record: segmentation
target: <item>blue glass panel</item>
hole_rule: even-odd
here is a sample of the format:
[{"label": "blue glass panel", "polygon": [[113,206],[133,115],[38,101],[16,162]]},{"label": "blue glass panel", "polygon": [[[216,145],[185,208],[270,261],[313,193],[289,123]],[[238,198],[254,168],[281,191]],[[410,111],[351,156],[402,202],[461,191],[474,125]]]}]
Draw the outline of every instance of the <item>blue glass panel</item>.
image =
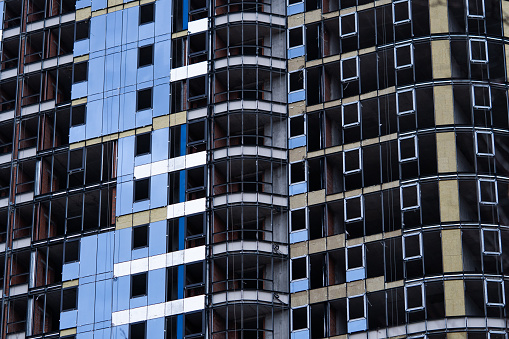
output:
[{"label": "blue glass panel", "polygon": [[170,86],[167,82],[166,84],[154,87],[154,109],[153,115],[154,117],[161,116],[169,114],[169,96]]},{"label": "blue glass panel", "polygon": [[94,236],[82,237],[80,245],[80,278],[92,275],[95,275],[96,271],[97,243],[97,237],[95,234]]},{"label": "blue glass panel", "polygon": [[303,193],[307,191],[307,182],[300,182],[302,183],[291,184],[289,187],[289,195],[294,195]]},{"label": "blue glass panel", "polygon": [[150,223],[149,240],[149,254],[150,256],[162,254],[166,253],[166,229],[167,224],[166,220]]},{"label": "blue glass panel", "polygon": [[295,137],[291,138],[289,141],[289,148],[291,149],[304,146],[306,145],[306,137],[304,134],[303,136]]},{"label": "blue glass panel", "polygon": [[113,280],[113,312],[129,309],[130,291],[130,276],[123,276],[117,278]]},{"label": "blue glass panel", "polygon": [[353,270],[348,270],[346,273],[346,281],[348,282],[365,279],[365,268],[361,267],[362,268],[351,269]]},{"label": "blue glass panel", "polygon": [[307,230],[303,230],[299,231],[290,233],[290,243],[295,243],[308,240],[308,234]]},{"label": "blue glass panel", "polygon": [[305,55],[305,46],[303,45],[301,46],[293,47],[289,49],[288,50],[288,59],[299,57]]},{"label": "blue glass panel", "polygon": [[79,271],[80,267],[79,262],[74,262],[72,263],[64,264],[62,268],[62,281],[66,281],[73,280],[79,278]]},{"label": "blue glass panel", "polygon": [[107,6],[107,0],[93,0],[92,2],[92,6],[91,6],[92,11],[94,11],[106,8]]},{"label": "blue glass panel", "polygon": [[113,272],[113,260],[114,238],[114,232],[103,233],[98,235],[97,242],[98,245],[97,250],[97,268],[96,272],[98,273]]},{"label": "blue glass panel", "polygon": [[165,128],[163,129],[159,129],[152,132],[152,145],[151,143],[152,162],[155,162],[167,159],[168,157],[168,148],[169,132],[169,128]]},{"label": "blue glass panel", "polygon": [[295,14],[304,12],[304,2],[299,3],[295,4],[294,4],[287,7],[287,16],[289,16]]},{"label": "blue glass panel", "polygon": [[363,331],[367,329],[367,323],[366,319],[360,319],[356,320],[350,321],[348,323],[348,333],[358,332],[359,331]]},{"label": "blue glass panel", "polygon": [[89,47],[90,43],[89,39],[83,39],[85,40],[81,40],[74,43],[73,54],[74,57],[83,55],[89,53]]},{"label": "blue glass panel", "polygon": [[154,339],[165,339],[165,328],[164,330],[165,324],[165,317],[155,319],[151,319],[147,321],[147,338]]},{"label": "blue glass panel", "polygon": [[60,330],[70,328],[76,327],[77,325],[77,310],[70,310],[72,311],[61,312],[60,317],[60,321],[59,328]]},{"label": "blue glass panel", "polygon": [[291,103],[299,101],[305,100],[305,90],[303,89],[304,90],[295,91],[288,94],[288,103]]},{"label": "blue glass panel", "polygon": [[101,16],[92,17],[90,21],[90,52],[94,52],[105,49],[105,44],[106,38],[105,40],[106,28],[106,15],[99,15]]},{"label": "blue glass panel", "polygon": [[72,85],[71,94],[71,99],[75,99],[87,96],[88,88],[88,83],[85,81],[83,82],[76,83]]},{"label": "blue glass panel", "polygon": [[90,283],[79,286],[78,300],[78,326],[89,324],[93,323],[94,319],[94,302],[90,302],[93,300],[95,293],[95,283]]},{"label": "blue glass panel", "polygon": [[151,201],[150,208],[156,208],[166,206],[168,202],[167,201],[168,174],[163,174],[157,175],[151,177],[151,181],[150,198]]},{"label": "blue glass panel", "polygon": [[104,73],[105,61],[104,57],[99,57],[89,60],[88,77],[88,95],[99,93],[102,93],[104,90]]},{"label": "blue glass panel", "polygon": [[307,339],[311,338],[310,334],[309,329],[306,329],[297,331],[291,333],[291,339]]},{"label": "blue glass panel", "polygon": [[95,308],[95,322],[101,322],[111,320],[113,291],[112,288],[112,281],[108,279],[96,282]]},{"label": "blue glass panel", "polygon": [[308,279],[301,279],[303,280],[294,281],[290,283],[290,293],[294,293],[307,290],[309,289],[309,283]]},{"label": "blue glass panel", "polygon": [[132,213],[133,209],[133,181],[128,181],[117,185],[117,201],[119,202],[117,206],[117,216]]},{"label": "blue glass panel", "polygon": [[165,302],[165,281],[166,269],[162,269],[154,270],[148,272],[148,304],[150,305]]}]

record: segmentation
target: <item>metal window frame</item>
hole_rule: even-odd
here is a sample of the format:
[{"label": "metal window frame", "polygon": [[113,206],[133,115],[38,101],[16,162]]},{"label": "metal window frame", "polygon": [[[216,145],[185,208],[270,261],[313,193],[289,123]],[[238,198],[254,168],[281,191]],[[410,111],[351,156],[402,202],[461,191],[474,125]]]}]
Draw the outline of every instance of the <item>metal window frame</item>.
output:
[{"label": "metal window frame", "polygon": [[491,334],[494,333],[492,334],[503,335],[505,339],[506,337],[507,339],[507,333],[505,331],[501,331],[491,330],[488,333],[488,339],[491,339]]},{"label": "metal window frame", "polygon": [[[347,299],[347,322],[355,320],[366,319],[367,317],[366,297],[366,294],[358,294],[360,295],[348,296]],[[359,297],[363,297],[363,301],[364,315],[362,318],[355,318],[351,319],[350,316],[350,300]]]},{"label": "metal window frame", "polygon": [[[413,183],[407,184],[403,184],[399,187],[400,189],[400,207],[402,211],[406,211],[420,208],[421,202],[420,185],[417,181]],[[414,186],[418,187],[417,188],[417,205],[406,207],[404,207],[403,196],[403,190],[406,188],[412,187]]]},{"label": "metal window frame", "polygon": [[[290,210],[290,214],[289,218],[290,224],[289,230],[290,228],[290,233],[303,231],[308,229],[308,219],[309,221],[308,214],[308,207],[306,206],[304,207],[298,208]],[[298,210],[304,210],[305,217],[304,224],[304,229],[302,229],[294,231],[292,229],[292,220],[293,222],[292,212],[296,211],[300,211]]]},{"label": "metal window frame", "polygon": [[[415,233],[404,234],[402,238],[403,255],[403,259],[406,261],[416,259],[421,259],[423,255],[423,246],[422,233],[420,232],[413,232]],[[415,256],[407,256],[406,253],[406,238],[415,237],[413,236],[418,236],[419,240],[419,255]]]},{"label": "metal window frame", "polygon": [[[345,264],[346,270],[347,272],[356,269],[363,268],[367,267],[366,266],[365,244],[363,243],[361,244],[360,244],[348,247],[345,247]],[[356,248],[357,247],[361,247],[362,255],[362,266],[356,267],[351,267],[351,269],[348,265],[348,253],[350,249]]]},{"label": "metal window frame", "polygon": [[[418,159],[418,144],[417,137],[416,133],[411,135],[405,136],[398,138],[398,158],[399,162],[403,163],[409,161],[413,161]],[[407,158],[403,159],[401,153],[401,141],[406,140],[408,139],[413,139],[414,147],[414,156],[410,158]]]},{"label": "metal window frame", "polygon": [[[344,59],[341,60],[340,65],[341,81],[344,82],[358,80],[359,78],[359,58],[358,56],[354,56],[352,57],[351,57]],[[346,62],[351,60],[354,59],[355,59],[356,67],[356,74],[354,77],[344,78],[344,62]]]},{"label": "metal window frame", "polygon": [[[488,54],[488,50],[487,41],[484,39],[478,39],[474,38],[469,40],[469,56],[470,62],[475,63],[481,63],[483,64],[488,63],[489,59]],[[474,59],[472,53],[472,42],[479,42],[484,44],[485,48],[485,58],[484,60],[480,59]]]},{"label": "metal window frame", "polygon": [[[407,43],[403,44],[395,45],[394,50],[394,55],[395,69],[398,70],[413,67],[414,63],[414,48],[412,43]],[[405,48],[407,47],[411,48],[410,49],[410,64],[407,64],[399,66],[398,64],[397,55],[397,50],[401,48]]]},{"label": "metal window frame", "polygon": [[[135,143],[134,147],[135,153],[134,151],[135,157],[146,155],[152,153],[152,132],[148,132],[137,134],[135,136]],[[147,152],[139,154],[136,154],[137,150],[138,142],[138,137],[147,134],[151,135],[150,136],[150,150]]]},{"label": "metal window frame", "polygon": [[[151,195],[151,176],[143,178],[133,180],[133,204],[139,202],[146,201],[150,201]],[[135,199],[136,195],[136,182],[138,181],[147,180],[148,178],[148,198],[144,199],[138,200]]]},{"label": "metal window frame", "polygon": [[[484,283],[484,292],[485,302],[487,306],[505,306],[505,288],[503,279],[489,278],[485,278]],[[502,302],[501,303],[497,302],[490,302],[488,298],[488,293],[487,288],[488,282],[495,282],[500,284],[502,292],[501,294],[502,298]]]},{"label": "metal window frame", "polygon": [[483,0],[479,0],[482,4],[482,15],[471,14],[470,11],[469,0],[466,0],[467,16],[467,18],[473,18],[484,19],[486,14],[485,5],[485,1]]},{"label": "metal window frame", "polygon": [[[288,87],[288,93],[292,93],[306,89],[306,73],[304,68],[302,68],[289,72],[288,73],[287,83]],[[290,75],[297,72],[301,72],[303,77],[303,88],[291,91],[290,88]]]},{"label": "metal window frame", "polygon": [[[358,101],[350,103],[346,104],[345,104],[341,106],[342,118],[342,127],[345,128],[356,126],[360,125],[361,115],[361,106],[359,101]],[[357,121],[358,122],[345,124],[345,106],[351,106],[353,105],[357,105]]]},{"label": "metal window frame", "polygon": [[[400,0],[396,1],[393,1],[392,4],[392,20],[394,25],[397,25],[409,22],[412,20],[411,4],[410,0]],[[406,3],[405,2],[407,3],[408,11],[408,18],[404,20],[399,21],[395,21],[395,6],[402,3]]]},{"label": "metal window frame", "polygon": [[289,133],[287,134],[291,135],[291,119],[297,118],[302,116],[303,118],[304,130],[303,134],[301,134],[294,136],[290,136],[289,139],[300,137],[304,135],[307,136],[307,114],[303,114],[305,113],[294,116],[288,118],[288,129]]},{"label": "metal window frame", "polygon": [[[396,107],[398,117],[400,115],[411,114],[415,113],[416,105],[416,98],[415,89],[413,88],[411,89],[405,90],[397,92],[396,95]],[[400,94],[409,93],[407,92],[412,92],[412,109],[410,110],[404,111],[400,111],[399,106],[399,100],[400,102],[399,96]]]},{"label": "metal window frame", "polygon": [[[476,155],[479,156],[494,156],[495,147],[494,142],[494,135],[492,131],[475,131],[475,141]],[[488,139],[491,140],[491,148],[493,151],[493,153],[485,153],[479,152],[478,141],[478,135],[480,135],[481,134],[489,135],[492,137]]]},{"label": "metal window frame", "polygon": [[294,310],[305,308],[306,308],[306,314],[307,322],[306,327],[296,330],[297,331],[305,330],[310,328],[310,311],[309,304],[307,305],[291,308],[290,325],[290,331],[293,332],[293,325],[294,319],[293,314]]},{"label": "metal window frame", "polygon": [[[145,296],[147,296],[148,292],[148,271],[145,271],[141,272],[133,274],[130,275],[130,299],[137,298]],[[145,283],[145,293],[133,297],[133,278],[139,275],[144,275],[146,276]]]},{"label": "metal window frame", "polygon": [[[303,255],[301,256],[290,258],[290,280],[291,282],[295,281],[306,280],[304,279],[309,279],[309,256],[307,255]],[[305,278],[293,279],[293,271],[292,267],[293,261],[297,259],[302,259],[300,258],[305,258],[306,260],[306,265],[305,269],[306,273],[306,277]]]},{"label": "metal window frame", "polygon": [[[502,250],[501,235],[500,229],[494,229],[482,228],[481,231],[481,237],[482,253],[486,255],[498,255],[502,254]],[[494,252],[486,251],[485,246],[485,232],[496,232],[497,234],[499,251],[498,252]]]},{"label": "metal window frame", "polygon": [[[287,47],[288,49],[292,48],[296,48],[301,46],[305,46],[305,29],[304,25],[299,25],[301,26],[290,27],[288,28],[287,33]],[[302,44],[291,47],[290,46],[290,30],[301,29],[302,40]]]},{"label": "metal window frame", "polygon": [[[292,185],[293,185],[306,182],[308,181],[307,172],[308,172],[307,161],[305,160],[300,160],[302,161],[298,161],[289,163],[289,184]],[[303,163],[304,165],[304,181],[292,182],[291,175],[292,171],[291,170],[291,166],[298,163]]]},{"label": "metal window frame", "polygon": [[[358,148],[354,148],[343,151],[342,156],[343,154],[343,174],[346,175],[354,173],[358,173],[362,171],[362,152],[361,147],[356,147]],[[346,170],[346,153],[354,152],[355,151],[359,152],[358,153],[358,168],[351,170]]]},{"label": "metal window frame", "polygon": [[[473,84],[471,88],[472,102],[473,108],[476,109],[491,109],[492,107],[491,92],[491,88],[489,85],[483,84]],[[475,93],[475,88],[479,88],[477,87],[488,88],[488,92],[489,106],[482,105],[478,105],[476,104]]]},{"label": "metal window frame", "polygon": [[[344,221],[347,222],[352,222],[356,221],[363,220],[364,216],[364,201],[362,193],[361,195],[357,195],[352,197],[345,198],[344,201]],[[356,198],[360,198],[360,210],[361,214],[360,217],[352,218],[353,219],[348,219],[347,212],[347,203],[349,200],[358,199]]]},{"label": "metal window frame", "polygon": [[[358,14],[356,11],[354,12],[342,15],[339,18],[339,32],[340,38],[345,38],[357,35],[358,33]],[[355,26],[355,30],[354,32],[344,33],[342,31],[342,22],[343,18],[350,16],[354,15]]]},{"label": "metal window frame", "polygon": [[[422,282],[416,282],[418,283],[413,283],[405,285],[404,288],[405,309],[406,312],[421,310],[425,308],[425,294],[424,283]],[[409,288],[418,287],[418,285],[421,289],[421,306],[409,308],[408,305],[408,290]]]},{"label": "metal window frame", "polygon": [[[131,230],[131,251],[134,250],[146,248],[150,247],[149,246],[150,229],[150,225],[148,224],[143,224],[141,225],[133,226]],[[139,247],[134,247],[134,231],[136,228],[140,228],[143,227],[147,227],[147,244],[143,246]]]},{"label": "metal window frame", "polygon": [[[478,191],[478,200],[480,204],[487,205],[497,205],[498,203],[498,187],[496,179],[484,179],[480,178],[482,179],[478,179],[477,185]],[[484,201],[482,200],[481,183],[483,182],[489,182],[494,184],[495,192],[495,201]]]}]

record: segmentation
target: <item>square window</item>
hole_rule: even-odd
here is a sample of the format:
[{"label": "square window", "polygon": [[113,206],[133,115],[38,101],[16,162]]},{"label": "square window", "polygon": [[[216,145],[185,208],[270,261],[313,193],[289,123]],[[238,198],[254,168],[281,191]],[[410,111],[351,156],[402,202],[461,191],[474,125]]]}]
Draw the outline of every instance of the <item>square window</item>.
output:
[{"label": "square window", "polygon": [[65,254],[64,263],[69,263],[79,261],[79,255],[80,243],[79,239],[74,241],[66,241],[65,244]]},{"label": "square window", "polygon": [[291,231],[297,231],[306,229],[306,210],[307,209],[304,208],[300,209],[291,211]]},{"label": "square window", "polygon": [[304,89],[304,74],[303,70],[299,70],[294,72],[289,73],[289,92],[299,91]]},{"label": "square window", "polygon": [[84,61],[86,62],[77,63],[73,65],[73,83],[77,83],[85,81],[87,81],[88,75],[88,61]]},{"label": "square window", "polygon": [[204,325],[203,318],[203,311],[198,312],[188,313],[184,314],[184,319],[185,337],[188,338],[204,338],[198,335],[203,334]]},{"label": "square window", "polygon": [[364,244],[360,245],[346,248],[346,266],[347,270],[349,270],[361,268],[365,266],[364,245]]},{"label": "square window", "polygon": [[362,220],[363,216],[363,199],[361,195],[353,197],[347,198],[344,201],[344,209],[345,221],[347,222],[351,222],[355,221]]},{"label": "square window", "polygon": [[307,265],[308,267],[307,261],[307,257],[302,257],[298,258],[293,258],[291,261],[291,280],[293,281],[301,279],[305,279],[308,277],[307,270],[308,272]]},{"label": "square window", "polygon": [[344,81],[350,81],[358,79],[359,67],[359,61],[358,57],[353,57],[347,59],[341,60],[341,80]]},{"label": "square window", "polygon": [[506,333],[502,331],[489,331],[488,335],[488,339],[506,339],[507,337]]},{"label": "square window", "polygon": [[292,184],[305,181],[305,162],[301,161],[303,162],[298,162],[290,164],[290,184]]},{"label": "square window", "polygon": [[356,173],[361,171],[361,150],[362,149],[358,148],[357,149],[353,149],[344,151],[343,154],[343,173],[346,174]]},{"label": "square window", "polygon": [[482,248],[483,254],[492,255],[499,255],[502,253],[501,248],[502,247],[501,242],[501,237],[500,230],[496,229],[482,229]]},{"label": "square window", "polygon": [[408,22],[411,20],[411,8],[410,1],[408,0],[402,0],[398,1],[394,1],[392,5],[393,19],[393,23],[396,24],[400,24]]},{"label": "square window", "polygon": [[146,295],[147,291],[147,272],[144,272],[139,274],[133,275],[131,277],[131,298],[133,298]]},{"label": "square window", "polygon": [[137,226],[132,228],[132,247],[133,251],[134,249],[143,248],[148,246],[149,232],[149,226],[147,225],[143,225],[141,226]]},{"label": "square window", "polygon": [[200,55],[202,54],[206,54],[207,50],[207,34],[208,33],[204,32],[203,33],[193,34],[188,36],[189,53],[188,51],[189,57],[194,56]]},{"label": "square window", "polygon": [[411,44],[404,44],[402,45],[396,46],[394,50],[395,66],[396,69],[402,69],[412,67],[414,55],[413,54],[413,45]]},{"label": "square window", "polygon": [[396,95],[396,98],[397,114],[400,115],[412,113],[416,112],[415,111],[415,92],[414,89],[398,92]]},{"label": "square window", "polygon": [[472,87],[473,107],[476,109],[491,109],[492,105],[491,104],[491,90],[489,86],[487,85],[473,85]]},{"label": "square window", "polygon": [[82,40],[84,39],[88,39],[89,37],[90,20],[85,20],[76,23],[75,30],[76,41]]},{"label": "square window", "polygon": [[137,111],[139,111],[152,108],[152,88],[146,88],[148,89],[138,90],[137,93]]},{"label": "square window", "polygon": [[357,33],[357,12],[354,12],[340,17],[340,37],[343,38],[356,35]]},{"label": "square window", "polygon": [[153,45],[146,45],[148,46],[139,47],[138,50],[138,68],[153,64]]},{"label": "square window", "polygon": [[402,162],[416,160],[418,156],[417,139],[417,135],[409,135],[411,136],[401,137],[398,140],[398,149],[399,161]]},{"label": "square window", "polygon": [[75,287],[73,288],[67,288],[62,290],[62,311],[64,311],[73,310],[77,308],[77,288]]},{"label": "square window", "polygon": [[478,131],[476,131],[475,134],[476,150],[476,154],[479,156],[494,156],[494,137],[492,132]]},{"label": "square window", "polygon": [[400,186],[400,198],[401,210],[403,211],[407,210],[416,209],[420,207],[420,188],[418,182],[413,184],[405,185]]},{"label": "square window", "polygon": [[290,137],[294,137],[304,135],[305,133],[305,120],[304,115],[294,117],[290,118]]},{"label": "square window", "polygon": [[404,260],[418,259],[422,257],[422,233],[414,233],[410,234],[404,235],[402,239],[403,243],[403,256]]},{"label": "square window", "polygon": [[150,189],[150,179],[148,178],[144,178],[146,179],[142,179],[134,181],[134,202],[142,201],[145,200],[149,199]]},{"label": "square window", "polygon": [[308,328],[308,309],[306,305],[305,307],[303,307],[292,309],[292,331],[294,331]]},{"label": "square window", "polygon": [[77,126],[85,124],[86,118],[86,105],[81,105],[77,106],[72,106],[71,109],[71,126]]},{"label": "square window", "polygon": [[129,326],[129,339],[145,339],[146,337],[146,322],[144,321],[142,322],[131,324]]},{"label": "square window", "polygon": [[154,3],[150,3],[142,6],[140,6],[140,11],[139,15],[140,15],[139,23],[140,25],[152,22],[154,21]]},{"label": "square window", "polygon": [[485,279],[485,301],[488,306],[505,306],[505,297],[503,280],[499,279]]},{"label": "square window", "polygon": [[498,193],[497,184],[495,180],[480,179],[478,182],[479,198],[479,202],[482,204],[492,205],[497,204],[498,200]]},{"label": "square window", "polygon": [[365,299],[365,295],[361,295],[359,296],[349,297],[347,300],[347,320],[350,321],[360,319],[362,319],[366,317]]},{"label": "square window", "polygon": [[139,156],[145,154],[149,154],[151,151],[151,134],[152,133],[147,133],[136,135],[135,143],[136,141],[136,147],[135,156]]},{"label": "square window", "polygon": [[343,127],[359,126],[360,122],[360,106],[359,102],[355,102],[355,103],[346,104],[342,105],[342,121]]},{"label": "square window", "polygon": [[488,62],[488,55],[487,42],[486,40],[476,39],[471,39],[469,42],[470,60],[471,62],[478,63],[484,63]]},{"label": "square window", "polygon": [[485,16],[485,5],[484,0],[466,0],[467,2],[467,16],[471,18],[484,18]]},{"label": "square window", "polygon": [[419,310],[424,308],[424,286],[421,282],[417,284],[414,284],[405,286],[405,307],[406,311],[410,311]]},{"label": "square window", "polygon": [[299,27],[290,28],[288,34],[288,44],[289,48],[291,48],[303,45],[304,37],[303,38],[304,34],[303,26],[299,26]]},{"label": "square window", "polygon": [[188,86],[189,100],[198,100],[203,98],[206,97],[207,93],[207,77],[205,76],[202,76],[194,78],[188,79]]}]

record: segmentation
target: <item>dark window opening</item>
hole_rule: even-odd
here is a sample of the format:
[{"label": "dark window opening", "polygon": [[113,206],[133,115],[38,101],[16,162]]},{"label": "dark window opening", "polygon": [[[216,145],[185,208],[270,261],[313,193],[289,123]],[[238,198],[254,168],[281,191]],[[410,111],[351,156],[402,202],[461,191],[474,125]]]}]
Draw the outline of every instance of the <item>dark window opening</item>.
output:
[{"label": "dark window opening", "polygon": [[152,4],[148,4],[141,6],[140,7],[140,18],[139,23],[140,25],[152,22],[154,21],[154,3],[150,3]]},{"label": "dark window opening", "polygon": [[81,21],[76,23],[76,41],[77,41],[90,38],[89,37],[89,34],[90,20],[84,20],[86,21]]},{"label": "dark window opening", "polygon": [[133,227],[132,232],[132,250],[136,249],[146,247],[148,246],[149,232],[149,226],[147,225],[142,225],[144,226],[139,226]]},{"label": "dark window opening", "polygon": [[292,280],[295,280],[307,278],[307,261],[306,257],[304,257],[300,258],[292,259],[291,267],[292,271]]},{"label": "dark window opening", "polygon": [[77,308],[77,289],[75,286],[74,288],[70,288],[62,290],[62,311],[72,310]]},{"label": "dark window opening", "polygon": [[305,208],[297,210],[291,211],[291,231],[295,231],[302,230],[306,228],[306,221]]},{"label": "dark window opening", "polygon": [[290,73],[289,78],[290,76],[290,81],[289,85],[290,89],[289,93],[290,92],[296,91],[304,89],[304,75],[303,71],[295,71],[297,72]]},{"label": "dark window opening", "polygon": [[134,181],[134,202],[145,200],[149,199],[150,185],[150,180],[151,179],[147,178],[146,179],[142,179]]},{"label": "dark window opening", "polygon": [[137,156],[150,153],[151,151],[151,133],[149,132],[150,133],[139,134],[141,135],[136,135],[136,149],[135,156]]},{"label": "dark window opening", "polygon": [[152,88],[146,88],[148,89],[139,90],[137,93],[137,111],[139,111],[152,108]]},{"label": "dark window opening", "polygon": [[307,307],[303,307],[301,308],[293,309],[292,312],[292,325],[293,323],[292,329],[293,331],[307,328],[308,327],[307,322],[308,324],[307,313]]},{"label": "dark window opening", "polygon": [[84,124],[86,119],[85,120],[86,114],[86,105],[82,105],[78,106],[73,106],[71,109],[71,126],[76,126]]},{"label": "dark window opening", "polygon": [[146,322],[139,322],[141,323],[130,324],[129,327],[129,339],[145,339],[146,335]]},{"label": "dark window opening", "polygon": [[294,163],[290,165],[291,169],[291,184],[305,181],[305,163],[303,162],[297,162],[299,163]]},{"label": "dark window opening", "polygon": [[64,263],[66,263],[75,262],[79,260],[79,252],[80,242],[81,241],[78,240],[74,241],[70,241],[65,243],[65,254]]},{"label": "dark window opening", "polygon": [[86,62],[77,63],[73,65],[74,70],[73,71],[73,83],[77,83],[79,82],[86,81],[88,77],[87,78],[88,70],[88,61],[84,61]]},{"label": "dark window opening", "polygon": [[301,136],[299,135],[304,135],[304,114],[300,116],[294,117],[290,119],[290,137]]},{"label": "dark window opening", "polygon": [[133,298],[146,295],[147,291],[147,272],[146,272],[134,275],[131,276],[131,298]]},{"label": "dark window opening", "polygon": [[139,50],[138,57],[138,68],[153,64],[153,45],[146,45],[148,46],[139,47],[138,52]]},{"label": "dark window opening", "polygon": [[289,48],[290,48],[303,45],[303,26],[295,28],[289,29]]}]

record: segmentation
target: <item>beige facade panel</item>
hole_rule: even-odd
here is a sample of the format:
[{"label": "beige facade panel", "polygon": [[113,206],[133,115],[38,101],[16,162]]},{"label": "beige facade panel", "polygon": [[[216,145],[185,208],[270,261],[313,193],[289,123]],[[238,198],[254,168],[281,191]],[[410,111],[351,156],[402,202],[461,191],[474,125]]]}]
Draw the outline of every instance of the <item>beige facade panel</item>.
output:
[{"label": "beige facade panel", "polygon": [[438,173],[446,173],[457,172],[457,164],[455,134],[454,132],[448,132],[444,133],[436,133],[437,155]]},{"label": "beige facade panel", "polygon": [[441,232],[442,243],[443,263],[443,269],[444,273],[450,273],[459,272],[463,270],[462,248],[461,235],[461,229],[446,229]]},{"label": "beige facade panel", "polygon": [[458,186],[458,182],[454,180],[443,180],[439,182],[439,185],[440,215],[442,224],[443,223],[459,221],[459,207]]},{"label": "beige facade panel", "polygon": [[435,86],[433,90],[434,90],[435,121],[437,126],[448,125],[454,125],[454,114],[453,93],[451,84],[446,86]]},{"label": "beige facade panel", "polygon": [[461,316],[465,315],[465,304],[464,289],[463,280],[445,280],[444,285],[445,313],[446,317],[457,316]]},{"label": "beige facade panel", "polygon": [[449,40],[437,40],[431,42],[432,56],[432,60],[433,76],[434,80],[446,78],[451,78],[451,68],[450,45]]},{"label": "beige facade panel", "polygon": [[429,4],[430,18],[430,30],[431,34],[444,33],[449,32],[448,21],[448,14],[447,1],[439,0],[430,0]]}]

